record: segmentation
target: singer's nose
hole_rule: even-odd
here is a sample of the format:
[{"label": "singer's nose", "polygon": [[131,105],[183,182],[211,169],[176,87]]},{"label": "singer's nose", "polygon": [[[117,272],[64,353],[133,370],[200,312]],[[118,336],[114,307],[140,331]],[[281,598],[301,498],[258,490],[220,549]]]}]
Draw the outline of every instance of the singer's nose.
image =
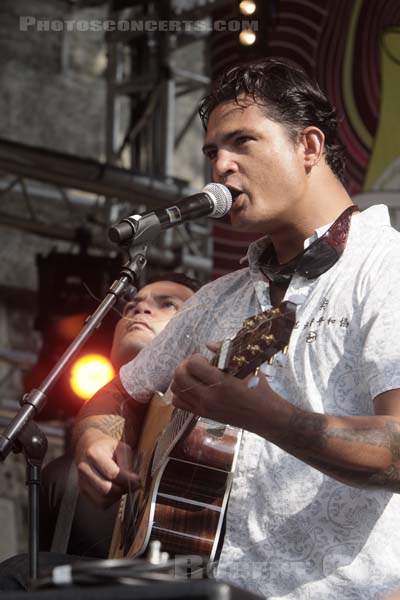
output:
[{"label": "singer's nose", "polygon": [[149,302],[146,301],[148,300],[140,300],[136,305],[134,310],[134,314],[151,314],[152,312],[151,306]]},{"label": "singer's nose", "polygon": [[213,176],[215,181],[223,182],[226,180],[227,176],[237,171],[238,167],[237,163],[233,159],[233,157],[231,153],[225,150],[220,149],[217,154],[215,161],[213,163]]}]

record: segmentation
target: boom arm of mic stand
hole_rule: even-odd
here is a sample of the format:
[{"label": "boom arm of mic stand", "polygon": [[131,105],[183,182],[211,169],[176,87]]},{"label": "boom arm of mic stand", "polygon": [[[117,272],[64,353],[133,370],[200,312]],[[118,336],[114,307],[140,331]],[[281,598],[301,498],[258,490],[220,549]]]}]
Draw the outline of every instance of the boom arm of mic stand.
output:
[{"label": "boom arm of mic stand", "polygon": [[128,286],[132,286],[137,289],[136,284],[140,273],[146,264],[147,245],[141,247],[135,246],[130,249],[130,259],[122,268],[119,279],[112,284],[105,297],[96,310],[87,320],[81,331],[65,352],[39,387],[32,390],[22,398],[22,405],[20,409],[7,426],[0,437],[0,460],[4,461],[12,449],[17,452],[23,451],[27,461],[27,483],[31,485],[29,497],[30,501],[30,523],[35,524],[35,531],[30,526],[29,538],[30,561],[30,576],[33,580],[37,579],[38,557],[39,540],[37,531],[38,515],[38,497],[37,492],[40,479],[40,467],[47,448],[47,440],[43,441],[44,435],[33,420],[43,407],[47,399],[46,394],[59,377],[76,353],[89,338],[93,331],[100,326],[102,320],[116,302],[123,294]]}]

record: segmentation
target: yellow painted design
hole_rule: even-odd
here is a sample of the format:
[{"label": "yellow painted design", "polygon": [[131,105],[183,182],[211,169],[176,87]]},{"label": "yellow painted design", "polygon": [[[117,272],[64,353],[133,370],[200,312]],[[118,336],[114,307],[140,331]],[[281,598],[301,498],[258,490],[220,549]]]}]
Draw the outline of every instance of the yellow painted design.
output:
[{"label": "yellow painted design", "polygon": [[351,16],[344,57],[343,84],[343,98],[347,116],[358,136],[367,148],[371,148],[373,139],[371,135],[365,126],[360,116],[353,94],[353,80],[352,76],[354,55],[354,47],[357,25],[364,0],[355,0],[353,12]]},{"label": "yellow painted design", "polygon": [[[381,52],[382,78],[380,116],[374,144],[363,189],[368,192],[373,189],[391,189],[390,181],[385,181],[384,173],[400,156],[400,34],[400,28],[391,28],[382,35]],[[376,180],[381,179],[378,186]]]}]

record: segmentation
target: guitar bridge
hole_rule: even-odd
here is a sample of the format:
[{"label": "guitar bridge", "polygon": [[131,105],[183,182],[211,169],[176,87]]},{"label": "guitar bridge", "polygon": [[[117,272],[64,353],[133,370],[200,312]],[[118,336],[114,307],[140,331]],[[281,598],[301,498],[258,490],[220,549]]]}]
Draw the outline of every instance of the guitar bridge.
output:
[{"label": "guitar bridge", "polygon": [[232,343],[232,338],[226,338],[222,343],[219,353],[216,366],[220,369],[224,371],[228,369],[230,360]]}]

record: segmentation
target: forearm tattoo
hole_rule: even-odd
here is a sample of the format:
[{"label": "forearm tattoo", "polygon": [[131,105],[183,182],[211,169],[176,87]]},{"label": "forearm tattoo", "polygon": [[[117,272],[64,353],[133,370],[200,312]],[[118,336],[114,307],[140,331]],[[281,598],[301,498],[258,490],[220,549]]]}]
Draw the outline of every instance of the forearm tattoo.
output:
[{"label": "forearm tattoo", "polygon": [[325,419],[325,415],[318,415],[314,413],[308,413],[294,406],[294,411],[289,421],[288,433],[284,441],[295,449],[302,450],[319,450],[326,446],[326,439],[325,435],[326,431]]},{"label": "forearm tattoo", "polygon": [[131,444],[136,442],[138,430],[138,418],[131,406],[131,400],[122,387],[113,381],[83,407],[78,416],[73,431],[72,441],[74,445],[87,429],[95,429],[100,431],[105,434],[117,439],[123,440]]},{"label": "forearm tattoo", "polygon": [[[334,427],[329,425],[329,416],[320,414],[310,413],[294,407],[294,411],[289,421],[287,433],[282,440],[281,446],[289,452],[322,471],[348,484],[364,487],[379,487],[395,492],[400,492],[400,422],[391,417],[379,418],[377,425],[369,427]],[[367,456],[369,452],[373,452],[373,448],[380,448],[388,452],[382,454],[381,465],[378,467],[359,460],[359,456]],[[345,449],[346,461],[337,448],[340,441],[349,442]]]},{"label": "forearm tattoo", "polygon": [[103,415],[96,417],[91,417],[90,422],[82,420],[77,423],[74,428],[74,434],[75,438],[80,437],[81,434],[88,429],[88,427],[96,429],[107,435],[121,440],[124,434],[125,420],[123,417],[116,415]]}]

